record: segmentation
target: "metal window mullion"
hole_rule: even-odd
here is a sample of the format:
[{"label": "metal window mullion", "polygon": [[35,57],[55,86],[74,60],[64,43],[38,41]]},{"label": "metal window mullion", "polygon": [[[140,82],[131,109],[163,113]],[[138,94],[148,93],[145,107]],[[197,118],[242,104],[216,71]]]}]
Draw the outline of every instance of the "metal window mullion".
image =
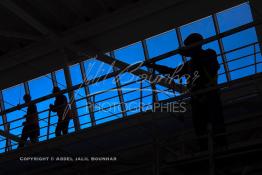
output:
[{"label": "metal window mullion", "polygon": [[[182,38],[182,34],[181,33],[180,28],[176,28],[176,32],[178,40],[179,46],[179,47],[183,47],[184,46]],[[186,60],[186,57],[184,56],[182,56],[183,61],[185,64]]]},{"label": "metal window mullion", "polygon": [[[123,117],[126,117],[127,116],[125,103],[124,100],[122,91],[120,79],[118,74],[117,73],[114,77],[115,79],[117,90],[120,102],[121,112]],[[115,56],[114,52],[110,52],[110,56],[114,58],[115,60]],[[113,70],[114,72],[117,71],[117,68],[113,66]]]},{"label": "metal window mullion", "polygon": [[[72,111],[74,115],[75,116],[73,120],[74,122],[75,129],[76,131],[80,130],[80,124],[79,120],[78,115],[76,104],[74,96],[74,91],[70,91],[68,94],[70,99],[69,103],[70,103],[72,107]],[[72,88],[72,81],[70,71],[68,66],[66,66],[63,68],[66,82],[67,86],[67,88]]]},{"label": "metal window mullion", "polygon": [[95,126],[96,124],[94,112],[94,101],[91,100],[90,96],[90,92],[88,84],[88,81],[85,68],[84,65],[84,64],[82,61],[80,64],[80,68],[82,76],[83,81],[85,84],[84,88],[87,98],[86,98],[88,106],[88,108],[90,116],[92,126]]},{"label": "metal window mullion", "polygon": [[[219,44],[219,48],[221,53],[222,61],[225,69],[227,80],[227,81],[231,81],[231,78],[229,68],[227,62],[227,58],[225,54],[224,54],[225,52],[223,43],[221,38],[218,39]],[[216,34],[216,35],[220,34],[220,30],[216,14],[213,14],[212,17],[214,23]]]},{"label": "metal window mullion", "polygon": [[58,87],[58,84],[55,72],[53,72],[52,71],[51,76],[53,87]]},{"label": "metal window mullion", "polygon": [[24,89],[26,94],[30,94],[30,90],[28,82],[24,82],[23,85],[24,85]]},{"label": "metal window mullion", "polygon": [[[10,126],[8,122],[7,123],[7,118],[6,114],[3,114],[2,116],[2,120],[4,124],[4,131],[7,133],[9,133]],[[0,91],[0,111],[4,111],[5,109],[3,97],[2,91]],[[6,149],[4,150],[8,151],[12,150],[12,148],[11,139],[8,139],[7,137],[6,142]]]},{"label": "metal window mullion", "polygon": [[[142,45],[145,57],[145,59],[146,61],[150,59],[149,56],[148,48],[145,40],[142,40]],[[158,92],[156,90],[156,83],[153,83],[150,81],[150,82],[153,92]],[[154,93],[153,93],[153,97],[155,102],[158,102],[158,94]],[[148,67],[148,71],[153,74],[153,70],[149,68]],[[155,80],[152,81],[155,82]],[[153,78],[155,78],[154,76]]]}]

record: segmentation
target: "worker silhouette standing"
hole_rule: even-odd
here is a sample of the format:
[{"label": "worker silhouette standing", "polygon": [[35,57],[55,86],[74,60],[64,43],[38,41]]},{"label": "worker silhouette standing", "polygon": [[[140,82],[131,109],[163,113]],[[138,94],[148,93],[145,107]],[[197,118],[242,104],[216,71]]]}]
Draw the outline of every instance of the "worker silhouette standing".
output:
[{"label": "worker silhouette standing", "polygon": [[[182,76],[186,74],[189,76],[187,84],[189,88],[191,95],[191,104],[193,124],[199,142],[200,150],[206,150],[208,147],[208,142],[207,138],[208,130],[208,122],[212,127],[213,135],[218,135],[214,138],[215,146],[219,147],[223,147],[227,145],[226,137],[223,134],[225,133],[225,129],[223,113],[222,104],[220,98],[220,91],[217,87],[217,81],[218,71],[220,66],[217,60],[217,55],[215,51],[211,49],[206,50],[202,49],[202,45],[199,45],[204,38],[200,34],[194,33],[186,38],[184,42],[184,46],[192,46],[188,48],[180,48],[179,53],[183,56],[190,57],[191,59],[182,65],[181,64],[180,69],[175,69],[160,65],[150,64],[147,66],[153,68],[163,74],[168,74],[173,76],[171,77],[178,76],[176,75]],[[175,71],[180,70],[177,72]]]},{"label": "worker silhouette standing", "polygon": [[25,94],[23,98],[25,102],[27,105],[27,113],[25,116],[26,120],[23,124],[24,126],[22,131],[22,135],[19,144],[18,148],[24,147],[25,143],[29,137],[32,144],[38,142],[38,137],[40,134],[39,124],[37,106],[36,108],[36,104],[31,103],[31,97],[29,94]]},{"label": "worker silhouette standing", "polygon": [[68,127],[70,120],[69,112],[69,108],[66,96],[62,94],[59,94],[60,90],[58,87],[54,87],[53,92],[55,95],[56,93],[54,105],[50,104],[50,109],[52,112],[56,112],[58,117],[58,120],[55,132],[56,136],[61,136],[61,132],[64,136],[65,135],[68,133]]}]

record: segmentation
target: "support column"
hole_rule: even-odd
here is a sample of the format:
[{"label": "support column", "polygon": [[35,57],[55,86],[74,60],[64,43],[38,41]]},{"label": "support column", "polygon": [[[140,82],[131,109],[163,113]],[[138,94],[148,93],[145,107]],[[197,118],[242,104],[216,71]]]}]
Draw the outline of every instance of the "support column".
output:
[{"label": "support column", "polygon": [[25,91],[25,94],[30,94],[30,91],[28,82],[24,82],[26,83],[23,83]]},{"label": "support column", "polygon": [[53,72],[52,71],[51,76],[53,87],[58,87],[58,83],[56,77],[55,72]]},{"label": "support column", "polygon": [[[9,133],[10,126],[9,123],[7,122],[7,118],[6,114],[3,114],[2,116],[2,120],[4,128],[4,130],[8,135]],[[3,96],[2,91],[0,91],[0,112],[5,110]],[[5,151],[8,151],[12,150],[11,139],[6,139],[6,146]]]},{"label": "support column", "polygon": [[[219,39],[218,39],[220,51],[221,51],[222,62],[224,66],[227,80],[228,82],[231,81],[231,78],[228,65],[227,63],[227,59],[225,54],[224,54],[225,52],[223,43],[221,38]],[[216,35],[220,34],[220,30],[216,14],[213,14],[212,16],[213,20],[216,33]]]},{"label": "support column", "polygon": [[[122,116],[125,117],[127,116],[125,103],[124,100],[122,91],[121,87],[121,83],[119,77],[120,76],[116,74],[114,77],[115,77],[116,87],[117,85],[117,90],[120,102],[121,112],[122,112]],[[114,52],[110,52],[110,56],[114,58],[115,60],[115,56]],[[115,67],[113,67],[113,71],[116,72],[117,70],[117,68]]]},{"label": "support column", "polygon": [[85,84],[84,88],[86,96],[87,96],[87,101],[88,107],[87,105],[90,114],[91,124],[93,126],[97,125],[96,124],[94,112],[94,103],[91,98],[90,96],[90,92],[88,84],[88,81],[86,73],[85,67],[83,62],[80,63],[80,68],[82,76],[83,81]]},{"label": "support column", "polygon": [[[71,108],[71,110],[73,114],[74,118],[73,120],[74,122],[74,126],[76,131],[80,130],[80,124],[79,120],[78,115],[76,104],[74,96],[74,91],[70,91],[68,94],[69,96],[69,100],[70,98],[69,102],[71,105],[72,110]],[[72,88],[72,83],[70,71],[68,66],[65,66],[63,70],[64,70],[65,79],[66,79],[67,88]]]}]

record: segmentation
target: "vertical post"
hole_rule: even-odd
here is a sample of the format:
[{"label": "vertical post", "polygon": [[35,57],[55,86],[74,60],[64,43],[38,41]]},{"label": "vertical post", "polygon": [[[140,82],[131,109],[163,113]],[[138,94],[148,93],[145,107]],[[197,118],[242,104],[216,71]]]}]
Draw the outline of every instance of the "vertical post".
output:
[{"label": "vertical post", "polygon": [[86,73],[85,67],[83,62],[80,63],[80,68],[82,76],[83,81],[85,85],[84,87],[85,93],[87,97],[87,101],[89,113],[90,113],[91,125],[94,126],[96,125],[95,117],[94,112],[94,100],[93,103],[90,97],[90,92],[88,84],[88,81]]},{"label": "vertical post", "polygon": [[[227,59],[225,54],[224,54],[225,52],[223,43],[221,37],[219,40],[218,38],[219,46],[221,53],[222,61],[225,69],[227,80],[227,81],[231,81],[231,78],[228,65],[227,63]],[[220,30],[216,14],[213,14],[212,17],[213,20],[216,33],[216,35],[220,34]]]},{"label": "vertical post", "polygon": [[51,111],[49,108],[48,113],[48,120],[47,133],[47,140],[49,140],[49,139],[50,135],[49,137],[50,133],[50,119],[51,115]]},{"label": "vertical post", "polygon": [[58,87],[58,84],[55,72],[52,72],[51,74],[52,84],[53,82],[53,87]]},{"label": "vertical post", "polygon": [[[183,47],[184,44],[183,43],[181,32],[179,27],[177,28],[176,29],[176,34],[178,39],[179,47]],[[183,61],[185,64],[186,60],[186,57],[184,56],[182,56]]]},{"label": "vertical post", "polygon": [[23,82],[25,91],[26,94],[30,94],[30,91],[28,82],[25,82],[24,84]]},{"label": "vertical post", "polygon": [[[70,99],[69,103],[71,104],[73,116],[75,116],[73,120],[75,129],[76,131],[80,130],[80,124],[78,116],[77,109],[74,97],[74,91],[70,91],[68,94]],[[63,70],[64,70],[65,79],[66,79],[67,88],[72,88],[72,81],[70,71],[68,66],[65,66]]]},{"label": "vertical post", "polygon": [[[2,115],[2,119],[4,126],[4,131],[8,134],[9,134],[9,130],[10,126],[8,122],[7,123],[7,118],[6,114],[4,114]],[[4,103],[4,101],[2,91],[0,91],[0,112],[5,110]],[[6,144],[5,151],[9,151],[12,150],[11,139],[6,138],[8,139],[6,139]]]},{"label": "vertical post", "polygon": [[213,128],[211,123],[209,121],[208,126],[208,136],[207,134],[208,139],[208,143],[209,159],[209,169],[210,175],[215,175],[215,169],[214,154],[214,147],[213,132]]},{"label": "vertical post", "polygon": [[[115,77],[116,87],[117,85],[117,90],[119,98],[120,104],[122,115],[124,117],[126,117],[127,116],[125,103],[124,101],[121,85],[121,83],[118,75],[113,76]],[[115,57],[114,52],[110,52],[110,56],[114,58],[115,60]],[[116,72],[117,70],[117,68],[115,67],[113,67],[113,71]]]},{"label": "vertical post", "polygon": [[141,79],[140,82],[140,112],[143,112],[143,79]]},{"label": "vertical post", "polygon": [[155,114],[153,112],[152,117],[152,128],[153,144],[153,156],[154,154],[153,163],[153,175],[159,175],[160,173],[160,152],[159,148],[160,150],[158,135],[156,124]]},{"label": "vertical post", "polygon": [[256,44],[254,44],[254,57],[255,71],[255,75],[257,72],[257,59],[256,48]]},{"label": "vertical post", "polygon": [[[155,74],[155,70],[149,69],[148,67],[148,69],[152,74],[152,76],[153,82],[150,81],[153,93],[152,99],[153,101],[153,111],[154,109],[154,103],[157,102],[158,102],[158,96],[156,92],[156,84],[155,77],[156,79]],[[142,40],[142,44],[145,57],[145,59],[146,61],[150,59],[149,56],[147,45],[145,40]]]}]

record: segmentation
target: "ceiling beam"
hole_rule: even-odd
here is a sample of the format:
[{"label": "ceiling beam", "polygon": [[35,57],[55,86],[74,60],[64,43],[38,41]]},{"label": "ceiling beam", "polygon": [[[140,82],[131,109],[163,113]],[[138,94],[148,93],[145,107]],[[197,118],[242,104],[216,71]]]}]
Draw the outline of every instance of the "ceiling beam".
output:
[{"label": "ceiling beam", "polygon": [[39,41],[43,39],[43,38],[37,35],[28,34],[24,33],[9,31],[0,30],[0,36],[6,37],[9,38],[15,38],[29,40],[35,41]]},{"label": "ceiling beam", "polygon": [[[189,0],[188,1],[172,0],[161,1],[159,0],[155,0],[151,2],[138,2],[134,8],[125,8],[115,13],[111,13],[104,17],[95,20],[91,22],[87,22],[63,33],[59,34],[59,40],[52,40],[48,38],[17,51],[13,53],[9,53],[0,57],[1,60],[0,71],[1,88],[13,85],[17,79],[23,81],[41,76],[40,72],[43,74],[60,69],[64,63],[64,58],[55,57],[57,50],[66,47],[63,45],[76,45],[82,48],[79,52],[90,49],[90,45],[96,46],[101,53],[105,53],[151,36],[169,30],[173,28],[204,17],[245,1],[243,0],[230,1],[224,0],[216,0],[212,1],[206,0],[201,0],[201,2]],[[43,69],[42,71],[37,71],[21,66],[30,62],[35,64],[39,69]],[[76,63],[83,60],[79,59],[72,60],[71,64]],[[7,0],[1,0],[0,4],[9,4]],[[8,74],[8,82],[4,76],[4,75]],[[188,14],[184,14],[185,10]]]},{"label": "ceiling beam", "polygon": [[49,28],[44,25],[38,21],[38,20],[33,17],[20,7],[17,5],[11,0],[1,0],[0,3],[3,6],[20,18],[34,28],[42,34],[45,35],[51,35],[53,32],[49,30]]}]

